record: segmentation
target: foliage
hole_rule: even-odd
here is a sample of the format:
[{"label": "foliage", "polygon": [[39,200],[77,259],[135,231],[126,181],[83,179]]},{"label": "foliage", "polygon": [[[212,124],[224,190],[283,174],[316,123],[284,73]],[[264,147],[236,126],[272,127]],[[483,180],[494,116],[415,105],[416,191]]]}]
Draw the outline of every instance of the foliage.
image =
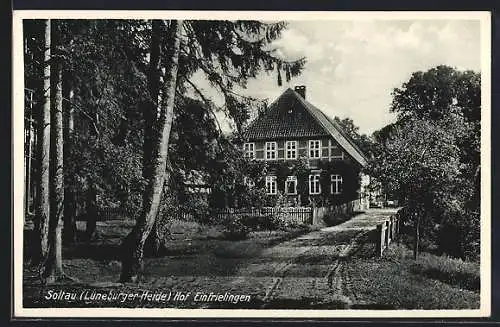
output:
[{"label": "foliage", "polygon": [[239,215],[237,216],[229,216],[224,223],[225,228],[224,232],[224,236],[228,239],[233,240],[239,240],[247,238],[250,231],[250,229],[244,222],[244,217]]},{"label": "foliage", "polygon": [[400,88],[393,90],[394,97],[391,110],[398,113],[398,121],[375,134],[377,145],[377,154],[370,167],[371,174],[377,178],[390,193],[398,194],[401,202],[407,206],[407,218],[413,220],[423,218],[421,228],[439,246],[441,251],[454,256],[471,259],[478,257],[479,241],[479,158],[480,78],[478,74],[469,71],[461,72],[446,66],[439,66],[426,72],[417,72]]},{"label": "foliage", "polygon": [[[356,198],[360,183],[359,170],[346,161],[336,160],[329,162],[320,162],[318,168],[322,170],[320,178],[322,193],[311,197],[309,193],[308,180],[310,172],[306,158],[300,158],[296,160],[278,161],[271,162],[243,159],[243,153],[239,150],[235,149],[233,153],[226,157],[225,166],[220,170],[224,173],[218,177],[215,196],[219,201],[219,206],[224,205],[222,199],[225,195],[226,204],[230,207],[236,204],[240,207],[256,207],[263,206],[280,208],[300,204],[290,202],[290,197],[285,194],[285,182],[288,176],[297,176],[297,194],[300,198],[303,206],[314,200],[317,205],[334,205],[347,202]],[[340,174],[343,179],[343,188],[341,193],[332,195],[330,191],[331,179],[331,174]],[[265,191],[265,177],[269,174],[276,176],[277,186],[277,195],[267,195]],[[245,179],[250,179],[254,185],[250,186],[244,184]]]},{"label": "foliage", "polygon": [[306,198],[307,200],[309,190],[307,184],[309,173],[308,163],[306,158],[302,157],[296,160],[279,161],[267,163],[269,172],[272,172],[276,176],[278,196],[268,196],[267,203],[268,206],[275,206],[279,204],[279,202],[287,202],[282,197],[285,192],[285,182],[288,176],[297,176],[297,193],[303,202]]},{"label": "foliage", "polygon": [[334,121],[340,125],[342,129],[354,142],[361,150],[367,157],[371,157],[375,151],[374,147],[374,143],[371,137],[365,134],[359,134],[359,127],[355,125],[353,120],[348,117],[341,119],[335,115]]},{"label": "foliage", "polygon": [[210,199],[210,207],[215,209],[229,207],[234,208],[257,207],[266,205],[265,183],[265,179],[268,169],[267,163],[260,161],[251,161],[245,158],[243,152],[233,139],[220,142],[223,149],[214,163],[209,177],[209,181],[212,186],[212,193]]},{"label": "foliage", "polygon": [[422,274],[430,278],[436,279],[451,285],[455,285],[468,290],[477,291],[480,289],[480,272],[479,265],[459,259],[443,256],[437,256],[425,253],[421,256],[417,262],[411,265],[411,268],[417,273]]},{"label": "foliage", "polygon": [[[140,212],[144,182],[142,178],[143,109],[150,99],[148,80],[152,21],[142,20],[61,20],[60,49],[65,61],[65,89],[74,91],[74,97],[70,100],[66,94],[65,102],[75,109],[74,146],[65,158],[66,184],[74,186],[78,194],[85,193],[89,183],[95,183],[101,194],[102,205],[114,205],[119,202],[133,212]],[[256,21],[184,21],[184,33],[179,61],[179,79],[175,114],[170,147],[171,166],[173,170],[204,170],[216,174],[209,169],[217,166],[214,162],[224,156],[225,145],[214,112],[220,110],[235,122],[238,131],[249,117],[249,111],[261,106],[260,100],[242,96],[233,91],[236,86],[244,88],[249,78],[255,78],[260,71],[274,71],[288,80],[300,73],[305,62],[303,58],[291,61],[276,56],[270,43],[279,37],[286,24],[281,22],[273,23],[263,23]],[[43,38],[40,32],[41,21],[25,20],[24,25],[26,48],[26,87],[35,88],[40,85],[43,66],[37,59],[43,50]],[[197,86],[192,76],[197,72],[201,72],[213,87],[224,95],[225,104],[218,108]]]},{"label": "foliage", "polygon": [[276,216],[272,215],[255,215],[257,216],[249,215],[243,215],[242,220],[243,224],[248,227],[252,231],[266,231],[264,230],[270,231],[278,229],[280,225],[280,220]]},{"label": "foliage", "polygon": [[[328,205],[333,205],[345,203],[353,200],[357,198],[357,192],[360,186],[360,177],[359,170],[353,165],[348,162],[341,160],[334,160],[330,162],[321,162],[319,166],[322,170],[320,181],[323,192],[322,193],[324,203]],[[340,194],[331,194],[330,190],[331,180],[330,176],[334,174],[341,175],[343,180],[341,192]]]},{"label": "foliage", "polygon": [[[352,283],[352,292],[374,304],[373,309],[464,309],[479,308],[480,300],[479,292],[461,288],[462,283],[448,283],[435,275],[431,276],[426,274],[424,270],[414,268],[422,262],[423,267],[427,266],[427,256],[438,265],[449,266],[450,272],[455,270],[456,265],[452,263],[444,263],[450,260],[457,260],[452,258],[423,254],[416,263],[412,258],[411,249],[393,242],[382,258],[353,258],[348,268],[348,273],[351,277]],[[472,272],[480,267],[477,263],[469,263],[477,267],[470,270]],[[371,308],[367,306],[365,310]]]},{"label": "foliage", "polygon": [[[320,181],[322,192],[318,195],[310,196],[309,191],[309,179],[310,170],[304,157],[294,161],[278,162],[269,163],[269,171],[273,171],[277,178],[278,192],[285,193],[284,185],[287,177],[292,175],[297,177],[297,194],[300,195],[303,205],[314,199],[316,205],[334,205],[346,202],[356,198],[360,182],[359,177],[359,172],[354,166],[343,160],[325,161],[321,161],[318,166],[318,169],[321,169]],[[338,174],[342,176],[343,180],[343,188],[341,193],[332,195],[330,191],[331,179],[331,174]],[[280,197],[274,197],[273,204]]]}]

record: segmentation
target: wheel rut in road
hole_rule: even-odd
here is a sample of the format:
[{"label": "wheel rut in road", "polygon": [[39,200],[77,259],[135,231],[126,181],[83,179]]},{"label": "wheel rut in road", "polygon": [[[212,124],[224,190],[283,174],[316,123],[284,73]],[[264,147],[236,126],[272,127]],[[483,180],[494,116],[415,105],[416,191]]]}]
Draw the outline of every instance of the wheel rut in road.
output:
[{"label": "wheel rut in road", "polygon": [[[350,287],[345,283],[349,281],[345,267],[351,255],[359,245],[359,241],[368,231],[361,230],[346,244],[329,243],[320,246],[312,244],[299,251],[275,272],[273,280],[267,291],[263,301],[263,307],[272,307],[274,302],[288,300],[303,301],[308,299],[315,303],[342,302],[344,306],[349,306],[353,300],[345,295],[350,294]],[[308,236],[308,240],[314,240],[324,243],[328,241],[322,233],[318,233]],[[304,239],[300,237],[283,246],[289,246],[295,242],[299,242]],[[278,251],[283,244],[275,247],[274,251]],[[344,231],[333,231],[331,233],[340,234]]]},{"label": "wheel rut in road", "polygon": [[368,233],[376,228],[376,225],[387,218],[386,212],[367,215],[362,214],[342,224],[306,234],[284,243],[275,246],[261,256],[260,260],[267,256],[269,260],[268,265],[276,264],[272,261],[273,255],[275,259],[279,258],[276,254],[289,252],[291,247],[297,249],[287,259],[275,268],[271,281],[266,286],[263,308],[273,307],[277,303],[289,302],[293,301],[303,303],[306,307],[311,304],[323,308],[347,308],[358,303],[360,299],[353,291],[351,278],[348,267],[351,258],[368,239]]},{"label": "wheel rut in road", "polygon": [[[345,309],[358,304],[359,300],[353,289],[349,266],[352,257],[367,240],[367,234],[389,215],[376,213],[359,215],[339,225],[311,232],[265,249],[256,256],[245,258],[240,257],[217,259],[220,265],[230,260],[234,271],[218,269],[216,273],[207,274],[193,270],[196,266],[179,267],[188,274],[178,275],[166,274],[160,277],[152,278],[152,283],[158,288],[188,291],[221,292],[251,295],[250,308],[298,309],[309,308],[334,309]],[[213,257],[207,255],[201,262],[213,265]],[[214,307],[214,303],[205,303],[202,307]]]}]

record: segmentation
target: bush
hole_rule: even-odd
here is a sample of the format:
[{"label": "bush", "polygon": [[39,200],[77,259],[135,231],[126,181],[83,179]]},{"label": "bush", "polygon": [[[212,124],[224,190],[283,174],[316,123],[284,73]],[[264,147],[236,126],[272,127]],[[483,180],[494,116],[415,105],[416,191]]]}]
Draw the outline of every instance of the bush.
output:
[{"label": "bush", "polygon": [[241,240],[247,238],[250,231],[249,227],[245,225],[244,220],[244,216],[230,216],[224,223],[225,229],[223,233],[226,238],[232,240]]},{"label": "bush", "polygon": [[190,216],[193,220],[201,224],[208,224],[211,222],[210,219],[209,208],[207,199],[201,196],[190,195],[192,196],[187,197],[186,201],[182,205],[182,211],[188,213],[188,217]]},{"label": "bush", "polygon": [[342,214],[331,212],[327,212],[323,217],[323,221],[326,225],[327,226],[334,226],[344,222],[348,220],[351,216],[347,214]]},{"label": "bush", "polygon": [[266,215],[264,216],[260,216],[258,220],[259,220],[259,224],[260,230],[268,230],[270,231],[279,229],[280,225],[280,221],[277,216],[270,215]]},{"label": "bush", "polygon": [[279,225],[279,229],[284,230],[297,229],[302,228],[300,229],[307,228],[307,225],[291,220],[282,220]]},{"label": "bush", "polygon": [[277,230],[280,225],[280,220],[276,217],[272,215],[242,215],[241,218],[241,222],[246,226],[252,231]]},{"label": "bush", "polygon": [[286,219],[287,218],[280,215],[267,215],[230,215],[221,223],[224,225],[225,229],[224,233],[227,238],[232,239],[243,239],[247,237],[249,232],[254,231],[270,231],[281,230],[286,231],[291,229],[295,229],[307,227],[306,225]]},{"label": "bush", "polygon": [[429,254],[423,254],[413,266],[413,270],[422,274],[430,278],[436,279],[451,285],[455,285],[469,290],[476,291],[480,289],[480,271],[478,263],[469,262],[445,256],[437,256]]}]

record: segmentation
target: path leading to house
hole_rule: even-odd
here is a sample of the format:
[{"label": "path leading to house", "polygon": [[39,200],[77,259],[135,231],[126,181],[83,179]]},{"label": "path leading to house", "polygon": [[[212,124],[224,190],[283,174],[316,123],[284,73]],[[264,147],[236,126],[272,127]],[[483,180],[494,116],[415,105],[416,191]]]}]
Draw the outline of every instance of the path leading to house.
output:
[{"label": "path leading to house", "polygon": [[[190,308],[258,308],[281,309],[340,309],[361,303],[353,290],[348,272],[350,258],[366,241],[370,230],[376,229],[376,225],[397,211],[394,209],[372,209],[339,225],[325,228],[270,246],[259,244],[260,240],[251,238],[237,242],[215,239],[180,239],[172,243],[168,254],[157,258],[146,258],[145,263],[145,275],[139,284],[118,284],[117,280],[120,270],[119,262],[113,257],[123,234],[114,229],[116,236],[109,234],[105,242],[115,242],[108,245],[100,244],[99,250],[92,251],[92,258],[88,258],[88,248],[83,256],[79,252],[66,253],[64,264],[65,271],[79,279],[85,288],[94,288],[101,291],[108,288],[131,292],[141,291],[182,293],[187,299],[172,300],[162,304],[126,302],[119,305],[133,307],[140,306]],[[197,301],[195,297],[198,293],[202,295],[223,295],[227,294],[250,296],[251,301],[247,303],[232,303],[225,301]],[[39,286],[26,283],[24,290],[27,299],[31,299],[33,305],[47,305],[40,301]],[[101,306],[113,306],[111,302],[91,302],[86,305]],[[60,289],[66,291],[76,288],[80,291],[82,286],[61,285]],[[52,301],[48,305],[69,306],[63,302]]]},{"label": "path leading to house", "polygon": [[[187,256],[150,260],[145,270],[153,273],[147,278],[144,287],[176,291],[186,294],[189,292],[192,299],[196,293],[205,294],[214,294],[251,295],[251,304],[240,303],[234,307],[282,309],[298,309],[309,308],[342,309],[358,302],[350,287],[350,279],[347,273],[348,259],[365,240],[369,231],[376,229],[376,225],[397,211],[393,209],[372,209],[336,226],[323,228],[264,249],[263,251],[249,255],[248,250],[250,243],[233,249],[230,245],[218,254],[197,255],[191,259]],[[179,301],[176,305],[180,308],[185,307],[211,308],[230,307],[232,303]]]},{"label": "path leading to house", "polygon": [[230,282],[228,289],[248,289],[249,284],[261,289],[253,293],[261,294],[262,300],[262,307],[277,308],[300,308],[306,306],[320,308],[346,308],[358,302],[357,296],[351,291],[350,280],[346,269],[349,262],[349,258],[366,240],[369,231],[376,229],[376,225],[383,221],[396,212],[396,209],[379,209],[369,211],[339,225],[321,229],[296,238],[267,249],[238,270],[236,274],[239,278]]}]

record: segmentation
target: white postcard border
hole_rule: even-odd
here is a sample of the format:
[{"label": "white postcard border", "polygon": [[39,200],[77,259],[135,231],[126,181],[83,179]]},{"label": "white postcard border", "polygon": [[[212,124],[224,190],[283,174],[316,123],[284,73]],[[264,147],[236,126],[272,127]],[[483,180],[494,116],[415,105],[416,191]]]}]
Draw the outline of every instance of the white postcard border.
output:
[{"label": "white postcard border", "polygon": [[[13,318],[63,317],[68,318],[86,317],[133,318],[314,318],[444,318],[488,317],[491,311],[491,161],[491,15],[488,11],[392,12],[365,12],[273,11],[134,11],[114,10],[110,11],[90,10],[15,10],[13,14],[13,72],[12,145],[13,163],[12,167],[13,183],[13,264]],[[23,144],[23,110],[15,109],[24,107],[24,80],[22,19],[78,19],[88,19],[110,18],[119,19],[150,19],[154,18],[171,19],[230,19],[295,20],[416,20],[439,19],[480,20],[481,25],[481,187],[481,268],[480,309],[468,310],[302,310],[204,309],[84,308],[23,308],[22,303],[23,241],[23,182],[24,177]]]}]

